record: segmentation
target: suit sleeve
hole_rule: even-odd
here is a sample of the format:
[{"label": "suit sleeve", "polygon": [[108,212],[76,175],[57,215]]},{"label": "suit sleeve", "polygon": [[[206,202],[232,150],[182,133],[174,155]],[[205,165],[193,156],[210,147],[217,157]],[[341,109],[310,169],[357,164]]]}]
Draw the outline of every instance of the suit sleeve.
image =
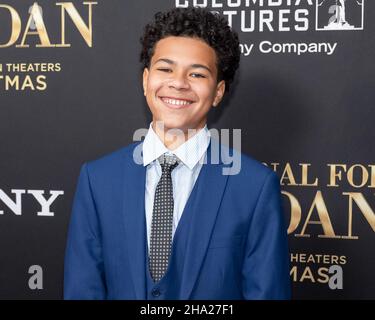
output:
[{"label": "suit sleeve", "polygon": [[97,213],[93,196],[90,184],[87,164],[84,164],[81,169],[73,204],[73,208],[69,228],[65,255],[64,272],[64,299],[105,299],[106,295],[101,240]]},{"label": "suit sleeve", "polygon": [[289,253],[287,235],[287,230],[281,205],[281,197],[279,181],[277,175],[272,171],[267,177],[264,184],[251,219],[247,238],[243,268],[242,272],[243,286],[243,295],[245,299],[265,299],[269,300],[273,299],[277,300],[290,299],[291,294],[289,270]]}]

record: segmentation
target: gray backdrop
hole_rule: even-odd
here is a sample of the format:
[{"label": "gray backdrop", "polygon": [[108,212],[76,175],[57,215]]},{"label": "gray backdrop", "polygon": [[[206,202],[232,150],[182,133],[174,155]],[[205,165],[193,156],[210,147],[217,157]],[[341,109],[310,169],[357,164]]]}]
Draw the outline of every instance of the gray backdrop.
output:
[{"label": "gray backdrop", "polygon": [[[210,115],[209,127],[242,129],[242,151],[276,169],[281,179],[286,220],[290,223],[291,276],[294,299],[375,299],[374,267],[375,196],[374,129],[374,94],[375,1],[346,0],[345,8],[336,0],[253,1],[223,0],[209,1],[139,0],[135,1],[99,0],[90,5],[73,0],[75,7],[89,31],[89,6],[92,10],[92,44],[88,44],[65,9],[55,1],[39,0],[38,4],[42,9],[42,19],[51,47],[35,47],[42,42],[37,34],[28,34],[22,43],[33,0],[2,0],[0,4],[0,294],[0,299],[58,299],[62,298],[63,264],[66,236],[72,202],[80,167],[83,163],[115,150],[132,142],[134,130],[148,127],[150,117],[143,96],[139,58],[139,40],[144,24],[150,20],[155,12],[181,5],[203,5],[226,16],[239,33],[243,54],[233,90],[225,99],[220,108]],[[37,191],[46,199],[55,194],[49,210],[42,214]],[[51,46],[62,43],[61,9],[65,16],[65,42],[71,47]],[[36,69],[36,63],[51,63],[50,71]],[[31,21],[29,30],[42,32],[36,21]],[[17,38],[17,18],[14,13],[20,16],[21,28]],[[10,42],[12,30],[15,38]]]}]

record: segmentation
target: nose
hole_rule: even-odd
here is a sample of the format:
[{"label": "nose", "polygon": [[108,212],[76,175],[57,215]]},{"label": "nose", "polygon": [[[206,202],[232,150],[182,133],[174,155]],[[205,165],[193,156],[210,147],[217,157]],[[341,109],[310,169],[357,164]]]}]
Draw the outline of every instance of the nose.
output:
[{"label": "nose", "polygon": [[174,89],[179,90],[189,89],[190,85],[186,76],[183,72],[179,72],[178,74],[176,71],[176,74],[175,72],[170,80],[169,87]]}]

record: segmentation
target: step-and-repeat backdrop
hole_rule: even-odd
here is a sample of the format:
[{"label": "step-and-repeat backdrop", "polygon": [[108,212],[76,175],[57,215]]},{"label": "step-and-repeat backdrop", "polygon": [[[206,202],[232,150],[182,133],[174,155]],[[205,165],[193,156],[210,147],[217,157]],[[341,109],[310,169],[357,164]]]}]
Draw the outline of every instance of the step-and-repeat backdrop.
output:
[{"label": "step-and-repeat backdrop", "polygon": [[140,128],[147,128],[151,119],[141,89],[140,38],[144,26],[156,12],[179,6],[203,6],[224,16],[239,33],[241,52],[241,65],[232,91],[210,117],[210,128],[241,128],[241,149],[271,168],[279,174],[289,235],[291,268],[290,272],[294,299],[375,299],[375,164],[374,160],[375,78],[375,0],[169,0],[147,1],[98,0],[94,1],[0,0],[0,299],[61,299],[62,295],[64,250],[73,197],[80,167],[83,162],[97,158],[132,142],[134,132]]}]

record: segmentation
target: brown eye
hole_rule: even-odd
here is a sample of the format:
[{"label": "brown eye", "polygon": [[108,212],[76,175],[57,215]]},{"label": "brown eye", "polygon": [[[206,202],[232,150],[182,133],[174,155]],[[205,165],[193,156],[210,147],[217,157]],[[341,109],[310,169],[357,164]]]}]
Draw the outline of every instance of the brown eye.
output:
[{"label": "brown eye", "polygon": [[168,72],[166,73],[173,71],[171,69],[167,68],[159,68],[156,70],[164,72]]},{"label": "brown eye", "polygon": [[191,76],[195,78],[204,78],[206,77],[202,74],[198,73],[192,73]]}]

